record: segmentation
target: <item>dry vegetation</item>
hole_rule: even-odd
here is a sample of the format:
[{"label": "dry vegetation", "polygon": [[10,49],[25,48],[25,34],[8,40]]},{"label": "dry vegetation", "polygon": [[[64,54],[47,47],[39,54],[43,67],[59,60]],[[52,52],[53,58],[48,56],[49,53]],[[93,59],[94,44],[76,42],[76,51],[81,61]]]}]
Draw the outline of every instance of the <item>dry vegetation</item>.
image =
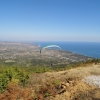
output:
[{"label": "dry vegetation", "polygon": [[8,84],[5,92],[0,94],[0,100],[100,100],[100,89],[96,86],[89,85],[82,81],[83,78],[88,76],[95,75],[100,75],[100,64],[88,64],[84,67],[82,67],[72,68],[68,70],[59,71],[55,71],[42,73],[34,73],[30,75],[30,80],[26,87],[23,87],[17,83],[19,82],[13,79],[12,79],[10,83]]},{"label": "dry vegetation", "polygon": [[[92,65],[88,65],[84,67],[80,67],[72,69],[67,70],[65,71],[51,72],[47,72],[43,74],[39,74],[41,75],[39,77],[38,74],[36,79],[36,75],[35,76],[36,80],[35,78],[34,80],[34,76],[33,74],[32,80],[35,81],[35,80],[37,81],[35,85],[35,88],[33,85],[33,89],[37,91],[39,86],[40,91],[36,92],[38,95],[38,99],[36,100],[99,100],[100,98],[100,90],[97,86],[93,86],[85,83],[85,82],[82,81],[83,78],[88,76],[95,75],[100,75],[100,66],[99,64],[95,65],[96,64],[90,64]],[[36,86],[37,84],[37,88]]]}]

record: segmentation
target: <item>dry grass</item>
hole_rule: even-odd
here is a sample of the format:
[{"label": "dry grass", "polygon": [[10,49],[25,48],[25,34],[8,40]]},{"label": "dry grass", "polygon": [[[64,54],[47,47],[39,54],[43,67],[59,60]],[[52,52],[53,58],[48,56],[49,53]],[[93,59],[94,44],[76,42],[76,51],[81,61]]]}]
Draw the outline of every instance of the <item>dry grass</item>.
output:
[{"label": "dry grass", "polygon": [[[97,65],[93,64],[88,66],[82,67],[80,67],[68,70],[55,72],[47,72],[43,74],[39,74],[42,76],[37,78],[37,82],[35,81],[37,84],[38,85],[38,81],[42,83],[39,83],[40,86],[42,86],[44,85],[45,86],[41,88],[43,89],[40,89],[41,93],[40,91],[39,98],[42,98],[38,100],[41,100],[69,100],[97,100],[99,98],[100,100],[100,89],[98,87],[89,85],[83,82],[82,81],[83,78],[91,75],[100,75],[100,66],[98,63]],[[53,81],[57,81],[56,80],[58,81],[58,79],[60,83],[65,83],[63,84],[69,83],[69,86],[64,88],[65,87],[61,88],[61,87],[57,89],[56,89],[55,93],[51,88],[52,86],[49,86]],[[47,98],[45,95],[47,92]],[[34,78],[34,75],[31,77]],[[46,84],[50,84],[48,86]],[[54,86],[52,87],[56,87],[56,85]],[[59,83],[58,88],[60,85]],[[69,80],[70,82],[67,81]],[[94,92],[95,89],[95,94]],[[49,95],[48,93],[49,90]],[[72,84],[71,82],[72,80]],[[34,89],[35,91],[35,88]],[[99,92],[96,92],[97,91]]]},{"label": "dry grass", "polygon": [[34,74],[31,76],[31,80],[28,86],[30,87],[28,88],[22,88],[17,85],[19,84],[10,83],[7,88],[7,90],[4,94],[0,94],[0,100],[100,100],[100,89],[98,87],[87,84],[82,81],[83,78],[88,76],[95,75],[100,75],[100,64],[93,64],[88,66],[82,67],[80,67],[63,71],[53,72],[39,73]]}]

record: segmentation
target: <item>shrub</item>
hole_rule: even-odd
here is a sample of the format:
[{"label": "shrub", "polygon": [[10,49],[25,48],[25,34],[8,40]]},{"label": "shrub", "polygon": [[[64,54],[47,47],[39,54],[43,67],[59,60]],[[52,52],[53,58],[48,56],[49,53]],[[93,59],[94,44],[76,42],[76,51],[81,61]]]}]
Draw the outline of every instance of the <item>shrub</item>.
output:
[{"label": "shrub", "polygon": [[49,69],[51,68],[41,67],[35,67],[31,70],[33,70],[33,72],[39,73],[43,73],[51,70]]},{"label": "shrub", "polygon": [[15,67],[10,67],[6,69],[0,76],[0,92],[4,92],[8,84],[8,83],[12,81],[21,85],[24,86],[27,84],[29,77],[28,73],[27,73],[23,70],[19,68]]},{"label": "shrub", "polygon": [[4,92],[7,86],[10,81],[8,77],[5,75],[0,75],[0,91],[1,93]]}]

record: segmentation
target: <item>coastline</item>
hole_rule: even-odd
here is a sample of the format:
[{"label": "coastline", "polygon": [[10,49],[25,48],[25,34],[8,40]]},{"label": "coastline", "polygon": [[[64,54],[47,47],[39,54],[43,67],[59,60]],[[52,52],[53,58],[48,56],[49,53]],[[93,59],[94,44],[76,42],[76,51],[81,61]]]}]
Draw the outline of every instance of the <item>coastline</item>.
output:
[{"label": "coastline", "polygon": [[38,41],[36,42],[31,42],[34,44],[40,45],[40,47],[43,47],[48,45],[55,44],[61,47],[63,49],[61,50],[70,51],[74,53],[80,54],[86,56],[93,57],[94,58],[98,58],[99,60],[100,56],[100,52],[99,54],[100,48],[100,42],[75,42],[61,41],[53,41],[55,42],[51,41],[50,42],[48,41],[44,42],[46,41]]}]

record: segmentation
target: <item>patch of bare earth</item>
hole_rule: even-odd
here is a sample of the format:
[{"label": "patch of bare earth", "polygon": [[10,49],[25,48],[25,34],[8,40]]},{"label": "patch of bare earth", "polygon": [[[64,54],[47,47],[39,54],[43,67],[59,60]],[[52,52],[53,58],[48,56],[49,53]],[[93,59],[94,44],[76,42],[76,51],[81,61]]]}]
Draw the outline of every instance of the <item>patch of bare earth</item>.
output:
[{"label": "patch of bare earth", "polygon": [[[89,76],[96,75],[96,76],[100,75],[100,65],[98,64],[94,64],[89,66],[84,67],[80,67],[68,70],[55,72],[47,72],[43,74],[36,74],[32,75],[31,83],[32,87],[36,92],[37,94],[39,90],[42,86],[46,85],[45,90],[47,90],[46,92],[50,91],[49,90],[49,89],[53,92],[49,92],[47,96],[43,96],[43,97],[36,99],[39,100],[100,100],[100,88],[97,87],[97,86],[89,84],[83,81],[82,80],[87,77]],[[58,85],[58,88],[55,88],[55,86],[51,86],[50,84],[53,82],[56,82],[54,83]],[[41,94],[43,92],[42,90]],[[47,85],[48,83],[49,85]]]}]

